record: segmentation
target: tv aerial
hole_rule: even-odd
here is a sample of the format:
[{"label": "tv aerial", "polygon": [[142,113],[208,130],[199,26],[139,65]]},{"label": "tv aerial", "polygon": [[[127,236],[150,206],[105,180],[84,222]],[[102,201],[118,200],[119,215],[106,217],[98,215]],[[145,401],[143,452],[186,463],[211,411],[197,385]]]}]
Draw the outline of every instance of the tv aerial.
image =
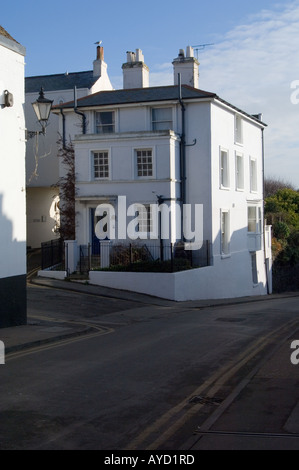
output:
[{"label": "tv aerial", "polygon": [[204,50],[207,46],[211,46],[215,44],[213,43],[204,43],[206,44],[195,45],[191,47],[196,51],[196,54],[198,60],[198,54],[200,50]]}]

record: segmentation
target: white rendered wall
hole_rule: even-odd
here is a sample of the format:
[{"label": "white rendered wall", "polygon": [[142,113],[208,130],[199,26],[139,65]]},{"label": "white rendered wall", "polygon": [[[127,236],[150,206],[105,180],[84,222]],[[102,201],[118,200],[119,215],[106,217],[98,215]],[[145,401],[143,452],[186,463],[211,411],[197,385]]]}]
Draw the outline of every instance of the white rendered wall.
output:
[{"label": "white rendered wall", "polygon": [[[59,138],[59,117],[51,112],[45,136],[41,135],[36,139],[35,137],[28,140],[26,146],[26,184],[31,187],[49,187],[57,184],[59,177],[59,160],[57,156],[58,148],[57,142]],[[41,127],[37,120],[36,116],[33,109],[32,104],[39,96],[39,92],[35,93],[27,93],[26,96],[25,108],[26,124],[27,129],[31,131],[40,131]],[[74,90],[60,90],[58,91],[45,91],[44,94],[47,99],[53,100],[53,105],[57,104],[61,101],[66,102],[74,99]],[[79,98],[88,94],[88,89],[79,89],[76,96]],[[66,135],[68,136],[69,129],[66,127]]]},{"label": "white rendered wall", "polygon": [[[213,246],[214,263],[218,263],[219,268],[218,272],[222,272],[222,266],[225,266],[227,274],[231,277],[232,282],[236,273],[236,285],[239,290],[244,289],[243,282],[248,279],[247,289],[255,291],[256,287],[253,283],[251,277],[246,277],[246,273],[251,274],[251,259],[248,248],[247,212],[248,204],[254,203],[262,208],[262,151],[261,126],[243,116],[243,145],[236,144],[234,136],[235,120],[235,113],[220,105],[214,104],[211,109],[212,115],[211,126],[212,132],[211,137],[212,191]],[[230,240],[229,255],[223,256],[220,251],[221,245],[220,237],[221,215],[221,210],[227,210],[229,214],[229,224]],[[229,187],[225,189],[220,189],[220,151],[221,147],[229,152]],[[244,159],[244,190],[236,190],[236,152],[240,152]],[[263,247],[262,243],[261,250],[256,251],[257,257],[258,285],[262,285],[266,292],[266,277]],[[258,185],[256,193],[250,192],[250,156],[257,159],[257,181]]]},{"label": "white rendered wall", "polygon": [[56,203],[59,198],[59,193],[58,188],[42,187],[41,188],[29,187],[27,190],[27,246],[33,248],[40,248],[41,243],[54,239],[59,238],[59,234],[54,231],[55,226],[57,222],[57,216],[59,220],[59,214],[55,211],[56,207]]},{"label": "white rendered wall", "polygon": [[4,90],[8,90],[14,96],[14,103],[12,107],[0,108],[0,127],[1,131],[0,148],[0,247],[1,254],[0,278],[22,275],[26,274],[26,237],[25,164],[25,124],[23,107],[24,103],[24,53],[17,52],[21,47],[16,43],[5,39],[4,44],[8,44],[12,48],[3,46],[2,37],[0,35],[0,103],[4,104]]},{"label": "white rendered wall", "polygon": [[254,287],[250,287],[250,273],[242,271],[241,275],[236,271],[228,272],[225,264],[220,265],[218,262],[213,266],[174,273],[140,273],[96,271],[90,271],[89,275],[90,283],[96,285],[151,295],[171,300],[178,301],[217,299],[223,299],[243,297],[259,295],[266,295],[266,291],[262,283]]},{"label": "white rendered wall", "polygon": [[[133,203],[152,204],[157,204],[157,195],[162,195],[167,198],[180,198],[180,185],[175,179],[175,173],[173,168],[174,162],[178,162],[179,143],[177,137],[174,133],[165,132],[151,134],[145,133],[124,134],[119,137],[108,135],[99,139],[99,136],[77,136],[75,141],[76,157],[77,201],[76,207],[77,217],[77,235],[78,243],[84,244],[90,241],[88,214],[91,207],[96,208],[98,204],[105,202],[111,203],[117,209],[117,197],[121,195],[126,196],[127,207]],[[153,152],[154,166],[154,173],[152,178],[140,179],[136,178],[135,163],[135,149],[151,148]],[[110,157],[110,179],[94,180],[92,174],[92,151],[108,150]]]}]

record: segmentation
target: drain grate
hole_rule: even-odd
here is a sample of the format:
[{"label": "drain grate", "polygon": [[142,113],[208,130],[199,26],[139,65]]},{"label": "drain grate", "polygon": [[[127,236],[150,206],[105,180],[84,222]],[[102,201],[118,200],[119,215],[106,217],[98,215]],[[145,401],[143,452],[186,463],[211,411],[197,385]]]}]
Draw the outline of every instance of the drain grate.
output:
[{"label": "drain grate", "polygon": [[198,403],[202,404],[213,405],[218,405],[222,403],[223,399],[216,397],[210,397],[197,395],[195,396],[194,396],[188,400],[188,403],[193,404],[198,404]]}]

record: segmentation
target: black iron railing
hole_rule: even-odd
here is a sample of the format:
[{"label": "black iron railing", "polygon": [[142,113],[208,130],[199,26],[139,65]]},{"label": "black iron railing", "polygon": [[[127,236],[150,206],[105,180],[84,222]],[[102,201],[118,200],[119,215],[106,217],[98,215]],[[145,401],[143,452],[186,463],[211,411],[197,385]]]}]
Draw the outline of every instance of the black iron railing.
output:
[{"label": "black iron railing", "polygon": [[56,266],[64,263],[64,244],[61,238],[55,240],[51,240],[47,242],[43,242],[41,245],[41,264],[42,270]]}]

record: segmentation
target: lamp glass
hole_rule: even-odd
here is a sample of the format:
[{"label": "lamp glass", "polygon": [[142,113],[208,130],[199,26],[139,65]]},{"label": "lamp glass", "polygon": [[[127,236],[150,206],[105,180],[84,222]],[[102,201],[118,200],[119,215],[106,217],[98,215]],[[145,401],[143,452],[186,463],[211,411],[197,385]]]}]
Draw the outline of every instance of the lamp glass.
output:
[{"label": "lamp glass", "polygon": [[53,101],[45,98],[43,93],[43,89],[41,89],[39,97],[32,105],[38,120],[44,122],[48,121]]}]

